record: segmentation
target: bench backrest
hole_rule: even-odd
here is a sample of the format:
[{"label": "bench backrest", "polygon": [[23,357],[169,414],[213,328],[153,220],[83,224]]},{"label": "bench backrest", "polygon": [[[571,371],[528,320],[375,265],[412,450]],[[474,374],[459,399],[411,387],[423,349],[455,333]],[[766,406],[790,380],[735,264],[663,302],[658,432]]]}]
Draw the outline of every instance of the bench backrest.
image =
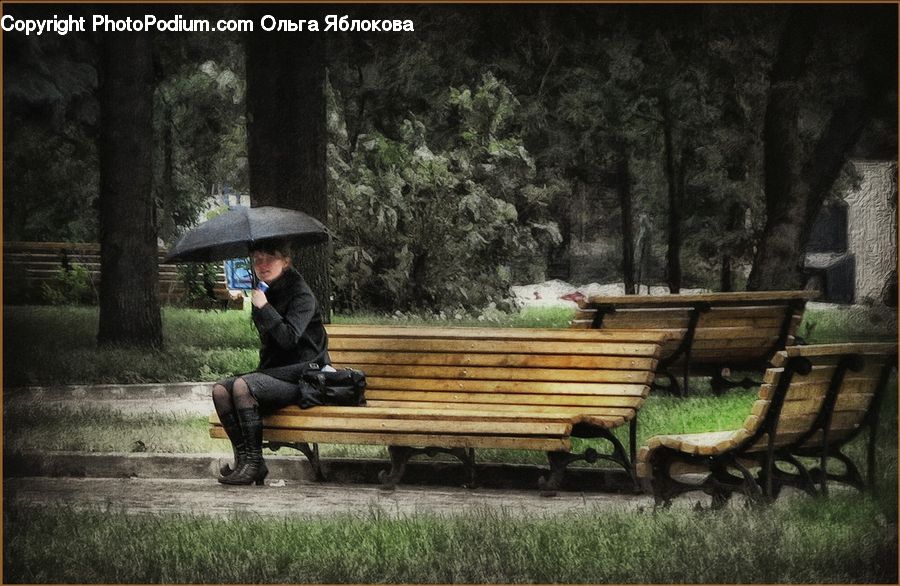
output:
[{"label": "bench backrest", "polygon": [[[77,264],[87,269],[89,276],[95,287],[99,288],[101,273],[100,245],[95,243],[5,242],[3,246],[4,286],[11,290],[27,287],[37,292],[42,283],[52,282],[65,267]],[[162,262],[167,251],[160,246],[158,254],[159,288],[160,298],[163,303],[176,303],[185,301],[186,289],[177,265]],[[218,299],[229,299],[223,265],[218,264],[215,280],[214,293]]]},{"label": "bench backrest", "polygon": [[867,422],[867,418],[877,414],[875,410],[891,370],[897,366],[897,344],[864,343],[860,344],[836,344],[809,346],[796,346],[777,353],[766,373],[759,396],[743,426],[752,451],[765,449],[768,441],[767,426],[771,425],[783,393],[775,436],[775,447],[795,446],[805,448],[821,445],[827,428],[829,445],[839,445],[851,439]]},{"label": "bench backrest", "polygon": [[330,355],[335,365],[358,368],[367,374],[366,400],[371,407],[401,408],[408,407],[544,413],[569,413],[575,416],[584,415],[586,423],[613,425],[632,419],[648,394],[659,353],[662,335],[638,331],[582,331],[551,329],[405,327],[400,326],[346,325],[328,325]]},{"label": "bench backrest", "polygon": [[766,291],[761,292],[717,293],[685,295],[592,297],[581,304],[571,324],[574,329],[600,328],[649,330],[664,333],[668,339],[660,357],[664,360],[676,353],[684,338],[691,328],[692,320],[696,320],[691,349],[691,363],[716,363],[727,362],[732,366],[764,364],[776,350],[795,344],[796,331],[802,319],[807,301],[816,297],[817,291]]}]

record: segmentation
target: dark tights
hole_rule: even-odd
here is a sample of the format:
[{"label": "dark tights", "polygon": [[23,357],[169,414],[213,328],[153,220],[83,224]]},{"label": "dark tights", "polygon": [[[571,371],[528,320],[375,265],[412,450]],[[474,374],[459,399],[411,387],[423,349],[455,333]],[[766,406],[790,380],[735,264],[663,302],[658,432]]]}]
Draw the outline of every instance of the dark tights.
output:
[{"label": "dark tights", "polygon": [[225,415],[237,410],[259,407],[256,399],[252,394],[244,379],[239,377],[234,382],[232,386],[233,389],[230,393],[227,388],[220,384],[215,384],[213,388],[212,395],[215,409],[220,418]]}]

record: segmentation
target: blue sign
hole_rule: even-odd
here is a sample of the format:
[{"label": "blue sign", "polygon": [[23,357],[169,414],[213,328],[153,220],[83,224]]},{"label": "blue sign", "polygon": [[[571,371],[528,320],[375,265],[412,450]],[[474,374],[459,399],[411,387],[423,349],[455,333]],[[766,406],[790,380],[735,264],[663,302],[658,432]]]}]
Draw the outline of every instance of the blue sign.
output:
[{"label": "blue sign", "polygon": [[244,258],[240,259],[225,260],[224,267],[227,287],[230,289],[249,290],[253,288],[249,259]]}]

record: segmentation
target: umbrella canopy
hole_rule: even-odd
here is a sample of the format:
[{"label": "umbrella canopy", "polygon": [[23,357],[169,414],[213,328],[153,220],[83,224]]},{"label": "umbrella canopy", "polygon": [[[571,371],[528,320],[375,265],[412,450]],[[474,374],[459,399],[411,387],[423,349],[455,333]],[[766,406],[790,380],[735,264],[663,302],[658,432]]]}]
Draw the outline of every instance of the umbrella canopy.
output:
[{"label": "umbrella canopy", "polygon": [[249,256],[249,245],[255,242],[272,239],[288,239],[296,245],[301,246],[324,242],[330,235],[322,223],[301,211],[268,206],[254,208],[238,207],[201,224],[185,233],[165,257],[164,262],[209,262]]}]

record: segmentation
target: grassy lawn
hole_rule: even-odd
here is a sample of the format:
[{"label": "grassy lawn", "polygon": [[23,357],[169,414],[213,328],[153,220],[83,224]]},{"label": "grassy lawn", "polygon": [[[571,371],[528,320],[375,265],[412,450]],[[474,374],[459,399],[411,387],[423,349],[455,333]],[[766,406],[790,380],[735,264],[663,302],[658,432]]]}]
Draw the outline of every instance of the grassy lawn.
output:
[{"label": "grassy lawn", "polygon": [[[165,349],[154,351],[136,348],[98,349],[95,341],[99,313],[95,307],[62,307],[8,306],[4,309],[4,387],[62,384],[211,381],[255,369],[258,362],[258,336],[249,316],[249,311],[199,311],[167,307],[163,309]],[[439,324],[461,326],[502,327],[566,327],[572,312],[566,309],[540,309],[479,319],[470,318],[398,317],[368,314],[334,317],[334,323],[379,323],[403,325]]]},{"label": "grassy lawn", "polygon": [[[782,499],[771,506],[748,509],[740,505],[713,512],[680,508],[525,519],[480,509],[449,517],[426,515],[390,518],[374,510],[350,516],[277,520],[248,517],[221,519],[202,516],[132,516],[118,510],[76,511],[66,507],[4,509],[4,582],[109,583],[530,583],[897,583],[897,396],[891,391],[884,405],[878,437],[879,489],[870,495],[836,489],[828,499]],[[6,307],[4,318],[6,386],[87,382],[206,381],[255,367],[257,339],[246,312],[202,312],[172,309],[163,311],[167,349],[157,352],[129,349],[99,351],[94,343],[96,308]],[[225,442],[208,438],[205,417],[178,415],[133,416],[110,410],[24,407],[4,410],[4,448],[128,452],[138,439],[152,452],[227,452]],[[716,398],[702,382],[686,400],[651,393],[639,417],[638,443],[657,433],[706,431],[740,426],[757,391],[734,390]],[[896,317],[873,307],[808,311],[800,333],[810,343],[896,339]],[[571,312],[540,310],[488,320],[441,320],[444,324],[565,328]],[[547,465],[541,453],[482,450],[478,461],[517,462]],[[323,457],[386,457],[383,447],[322,446]],[[433,319],[368,315],[336,318],[339,323],[434,323]],[[848,449],[855,462],[865,462],[862,437]],[[628,430],[618,430],[623,442]]]},{"label": "grassy lawn", "polygon": [[131,516],[115,511],[76,512],[66,509],[16,509],[5,515],[5,582],[196,583],[569,583],[896,583],[896,524],[872,498],[838,493],[825,501],[806,499],[784,501],[752,511],[732,507],[718,512],[681,510],[584,514],[527,520],[485,510],[449,517],[426,515],[390,518],[374,510],[330,518],[278,520],[253,518],[217,519],[199,516]]},{"label": "grassy lawn", "polygon": [[[35,385],[95,383],[122,383],[210,381],[255,369],[258,359],[258,339],[249,317],[249,311],[203,311],[169,308],[163,310],[165,349],[156,351],[131,348],[99,351],[95,340],[98,316],[97,309],[92,307],[58,307],[8,306],[4,309],[4,384],[5,388]],[[842,309],[808,309],[799,332],[810,344],[846,341],[897,340],[896,316],[886,309],[854,307]],[[334,323],[383,323],[403,325],[435,324],[465,326],[514,327],[566,327],[574,312],[564,308],[532,308],[513,314],[496,313],[482,318],[390,316],[367,314],[334,317]]]}]

